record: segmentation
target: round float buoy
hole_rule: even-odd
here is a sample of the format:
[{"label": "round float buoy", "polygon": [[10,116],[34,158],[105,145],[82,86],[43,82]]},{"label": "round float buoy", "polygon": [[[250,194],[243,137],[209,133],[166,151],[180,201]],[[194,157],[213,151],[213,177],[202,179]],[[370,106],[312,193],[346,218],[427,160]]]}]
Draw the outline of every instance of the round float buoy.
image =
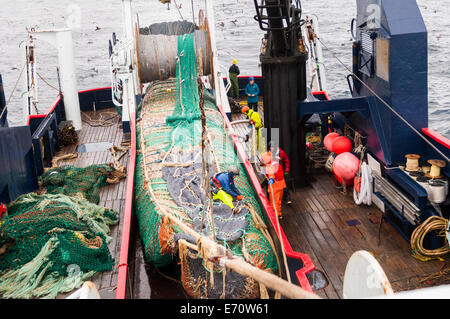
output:
[{"label": "round float buoy", "polygon": [[350,152],[352,149],[352,144],[349,138],[348,138],[344,136],[342,136],[335,138],[332,142],[332,151],[339,155],[340,154],[347,152]]},{"label": "round float buoy", "polygon": [[360,160],[356,156],[349,152],[339,154],[334,160],[333,163],[333,173],[338,181],[341,185],[344,179],[347,185],[353,185],[353,180],[359,170]]},{"label": "round float buoy", "polygon": [[334,139],[335,139],[341,135],[337,134],[339,133],[333,132],[326,135],[323,142],[325,147],[328,151],[333,152],[332,147],[332,146]]}]

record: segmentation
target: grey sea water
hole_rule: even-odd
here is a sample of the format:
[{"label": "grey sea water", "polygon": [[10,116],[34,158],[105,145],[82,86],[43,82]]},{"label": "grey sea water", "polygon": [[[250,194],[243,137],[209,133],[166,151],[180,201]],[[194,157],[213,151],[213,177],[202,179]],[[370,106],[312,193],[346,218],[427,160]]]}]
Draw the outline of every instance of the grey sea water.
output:
[{"label": "grey sea water", "polygon": [[[66,27],[68,23],[74,26],[74,41],[75,59],[79,90],[110,86],[110,71],[108,57],[108,41],[114,31],[120,39],[122,31],[121,0],[48,0],[18,1],[0,0],[0,72],[3,76],[5,92],[8,99],[23,66],[23,45],[19,47],[22,41],[26,40],[26,28],[48,29]],[[450,34],[448,30],[450,26],[450,20],[447,15],[450,7],[450,0],[417,0],[428,30],[429,58],[429,127],[450,139]],[[252,0],[223,0],[214,2],[217,37],[220,61],[225,69],[236,58],[243,74],[257,75],[261,73],[258,58],[263,33],[254,19],[255,11]],[[351,66],[352,41],[350,31],[350,22],[356,13],[356,0],[302,0],[304,13],[318,15],[322,40],[349,66]],[[172,0],[172,6],[163,5],[157,0],[134,0],[134,4],[139,16],[140,25],[145,26],[155,22],[176,20],[182,18],[192,20],[191,0]],[[347,72],[333,57],[330,52],[324,50],[329,95],[333,98],[345,97],[350,95],[345,78]],[[57,58],[54,48],[45,42],[37,42],[38,73],[53,86],[57,86],[56,66]],[[20,125],[23,120],[23,101],[21,97],[25,88],[20,82],[9,105],[9,122],[13,125]],[[39,81],[39,110],[44,111],[51,105],[58,92],[41,81]],[[203,4],[203,0],[194,0],[194,6],[198,7]],[[174,2],[181,6],[180,11],[176,10]]]}]

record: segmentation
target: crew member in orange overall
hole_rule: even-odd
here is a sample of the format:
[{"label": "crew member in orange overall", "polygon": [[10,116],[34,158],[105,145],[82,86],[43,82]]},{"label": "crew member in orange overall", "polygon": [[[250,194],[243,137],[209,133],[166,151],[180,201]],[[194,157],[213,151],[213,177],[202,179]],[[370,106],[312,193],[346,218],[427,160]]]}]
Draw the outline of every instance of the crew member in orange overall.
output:
[{"label": "crew member in orange overall", "polygon": [[283,192],[286,187],[283,170],[281,164],[275,159],[270,151],[266,151],[262,156],[262,163],[264,166],[264,170],[263,174],[268,181],[268,191],[269,201],[271,205],[277,212],[280,219],[282,219],[282,204]]}]

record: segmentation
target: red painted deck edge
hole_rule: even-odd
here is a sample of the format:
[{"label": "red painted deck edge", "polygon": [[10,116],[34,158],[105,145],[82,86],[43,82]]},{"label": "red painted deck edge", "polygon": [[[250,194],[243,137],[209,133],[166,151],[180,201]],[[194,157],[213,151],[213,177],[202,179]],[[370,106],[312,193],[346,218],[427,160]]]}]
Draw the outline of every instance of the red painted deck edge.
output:
[{"label": "red painted deck edge", "polygon": [[[46,113],[42,114],[33,115],[29,115],[27,119],[27,125],[29,125],[31,119],[34,118],[45,118],[48,114],[52,113],[58,104],[61,100],[61,95],[58,95],[58,97],[52,105],[47,109]],[[95,89],[93,90],[97,90],[99,89]]]},{"label": "red painted deck edge", "polygon": [[[241,146],[237,142],[237,136],[231,136],[238,154],[242,161],[243,165],[244,165],[257,194],[260,198],[263,205],[277,234],[280,232],[285,250],[286,256],[301,260],[304,266],[300,269],[296,271],[296,276],[301,287],[309,292],[313,292],[308,280],[306,274],[315,269],[315,267],[309,256],[305,254],[293,251],[293,250],[280,224],[280,231],[278,231],[277,223],[275,213],[268,200],[245,153]],[[218,108],[227,126],[228,130],[231,130],[231,124],[221,105],[217,105]]]},{"label": "red painted deck edge", "polygon": [[429,128],[422,128],[422,133],[429,137],[435,141],[449,149],[450,149],[450,140],[447,138],[441,135],[433,130]]},{"label": "red painted deck edge", "polygon": [[113,87],[103,87],[101,88],[89,89],[80,91],[77,93],[81,94],[79,93],[85,93],[95,91],[97,91],[110,89]]},{"label": "red painted deck edge", "polygon": [[[45,117],[49,114],[53,112],[56,107],[61,100],[62,96],[60,95],[58,95],[58,97],[52,105],[47,109],[46,113],[42,114],[34,115],[29,115],[27,121],[27,125],[29,125],[31,117],[32,118],[40,118]],[[78,94],[91,92],[95,91],[99,91],[109,89],[111,89],[111,87],[102,87],[104,88],[99,88],[84,90],[78,92]]]},{"label": "red painted deck edge", "polygon": [[315,91],[317,92],[313,92],[311,93],[315,96],[316,95],[324,95],[326,99],[326,100],[330,100],[330,99],[326,91]]},{"label": "red painted deck edge", "polygon": [[131,144],[131,151],[128,166],[126,190],[126,195],[124,213],[124,220],[122,230],[121,247],[119,261],[116,294],[116,299],[125,299],[126,295],[128,264],[129,247],[131,230],[131,221],[133,201],[134,191],[134,182],[136,158],[136,120],[134,112],[130,114]]},{"label": "red painted deck edge", "polygon": [[48,115],[46,114],[38,114],[36,115],[29,115],[27,121],[27,125],[31,124],[30,123],[30,120],[33,118],[44,118]]}]

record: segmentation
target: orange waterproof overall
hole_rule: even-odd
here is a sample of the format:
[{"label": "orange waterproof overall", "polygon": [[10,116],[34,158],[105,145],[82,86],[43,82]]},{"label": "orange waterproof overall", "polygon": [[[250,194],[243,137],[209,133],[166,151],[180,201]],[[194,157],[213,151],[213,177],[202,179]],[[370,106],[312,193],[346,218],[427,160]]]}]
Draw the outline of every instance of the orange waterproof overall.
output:
[{"label": "orange waterproof overall", "polygon": [[[286,187],[283,171],[281,165],[277,162],[273,160],[271,152],[267,152],[262,156],[265,167],[265,174],[268,179],[272,178],[275,182],[271,185],[268,185],[268,191],[269,201],[271,205],[277,212],[280,217],[282,214],[282,204],[283,192]],[[273,194],[271,193],[273,189]]]}]

